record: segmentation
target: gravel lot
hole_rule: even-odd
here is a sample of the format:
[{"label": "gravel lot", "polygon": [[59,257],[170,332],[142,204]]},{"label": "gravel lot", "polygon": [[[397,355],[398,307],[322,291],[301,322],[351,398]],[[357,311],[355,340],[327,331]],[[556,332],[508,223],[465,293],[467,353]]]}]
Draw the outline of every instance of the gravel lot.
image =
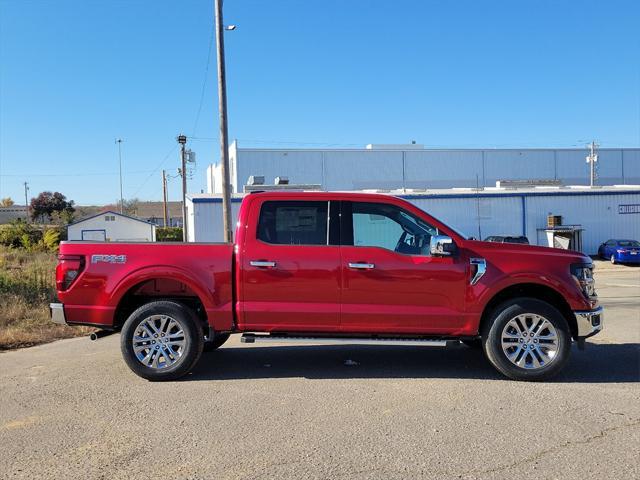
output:
[{"label": "gravel lot", "polygon": [[[549,383],[535,384],[504,380],[489,366],[480,352],[462,346],[446,349],[422,347],[241,345],[237,335],[218,351],[205,355],[193,374],[179,382],[151,384],[131,374],[121,359],[117,334],[92,343],[86,337],[0,354],[0,447],[0,477],[5,478],[240,478],[525,478],[640,478],[640,268],[600,264],[597,270],[598,290],[606,310],[604,332],[590,341],[585,352],[573,349],[571,361],[561,376]],[[346,366],[345,360],[353,360],[358,365]]]}]

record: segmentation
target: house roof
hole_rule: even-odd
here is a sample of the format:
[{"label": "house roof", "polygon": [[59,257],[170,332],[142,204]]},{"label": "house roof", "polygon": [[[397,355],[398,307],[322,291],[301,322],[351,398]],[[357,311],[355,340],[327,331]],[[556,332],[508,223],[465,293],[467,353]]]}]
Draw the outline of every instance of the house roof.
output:
[{"label": "house roof", "polygon": [[108,214],[110,215],[114,215],[132,220],[143,223],[147,225],[156,226],[152,223],[135,217],[119,213],[111,210],[107,210],[81,219],[67,224],[67,227],[78,224],[97,217]]}]

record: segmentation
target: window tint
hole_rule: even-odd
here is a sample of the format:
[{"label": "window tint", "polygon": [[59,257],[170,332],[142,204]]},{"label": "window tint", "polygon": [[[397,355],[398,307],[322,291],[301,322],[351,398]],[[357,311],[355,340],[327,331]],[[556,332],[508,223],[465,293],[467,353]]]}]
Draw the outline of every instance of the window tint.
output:
[{"label": "window tint", "polygon": [[640,242],[631,240],[622,240],[620,241],[619,242],[619,246],[624,247],[640,247]]},{"label": "window tint", "polygon": [[608,240],[606,243],[607,246],[614,246],[616,245],[616,241],[614,240]]},{"label": "window tint", "polygon": [[261,208],[257,234],[258,239],[271,244],[302,245],[327,245],[327,213],[328,202],[286,201],[270,201],[264,203]]},{"label": "window tint", "polygon": [[437,230],[411,214],[395,206],[381,203],[369,203],[353,202],[352,207],[353,246],[376,246],[404,254],[417,255],[428,255],[431,236],[437,234]]}]

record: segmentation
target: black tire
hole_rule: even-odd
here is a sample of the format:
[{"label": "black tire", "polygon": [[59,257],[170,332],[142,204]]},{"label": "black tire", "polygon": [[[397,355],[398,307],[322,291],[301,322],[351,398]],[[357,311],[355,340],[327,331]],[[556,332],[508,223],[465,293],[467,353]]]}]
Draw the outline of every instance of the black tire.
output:
[{"label": "black tire", "polygon": [[[546,302],[531,298],[520,297],[506,302],[495,308],[482,330],[482,339],[485,355],[493,366],[504,375],[514,380],[537,381],[549,379],[561,371],[569,358],[571,346],[571,336],[567,322],[561,313],[554,307]],[[535,359],[539,364],[543,358],[537,351],[522,349],[517,342],[505,351],[502,347],[502,336],[508,323],[522,315],[533,323],[533,317],[527,314],[535,315],[547,320],[555,328],[556,348],[555,356],[537,368],[533,367]],[[542,342],[547,340],[536,340],[536,345],[529,343],[535,340],[529,332],[529,340],[525,339],[523,346],[532,349],[539,347],[545,348]],[[530,369],[517,365],[507,357],[507,351],[513,354],[520,351],[520,356],[513,356],[524,360],[523,365],[529,365]]]},{"label": "black tire", "polygon": [[204,342],[204,352],[210,352],[215,350],[222,346],[230,337],[230,333],[222,333],[218,334],[215,334],[213,340]]},{"label": "black tire", "polygon": [[616,260],[615,255],[612,254],[610,257],[610,263],[614,265],[616,264]]},{"label": "black tire", "polygon": [[[121,349],[124,360],[130,369],[140,377],[153,381],[165,381],[177,379],[185,375],[195,366],[203,351],[204,339],[202,327],[200,322],[193,311],[184,305],[173,301],[154,301],[141,306],[131,314],[124,324],[121,334]],[[133,338],[137,328],[144,321],[155,315],[166,316],[177,321],[182,330],[184,339],[181,353],[171,365],[160,368],[154,368],[143,364],[134,353]],[[164,358],[160,353],[154,353],[160,358]],[[151,349],[144,351],[152,355]],[[171,360],[172,354],[167,355]],[[156,350],[160,347],[156,345]]]}]

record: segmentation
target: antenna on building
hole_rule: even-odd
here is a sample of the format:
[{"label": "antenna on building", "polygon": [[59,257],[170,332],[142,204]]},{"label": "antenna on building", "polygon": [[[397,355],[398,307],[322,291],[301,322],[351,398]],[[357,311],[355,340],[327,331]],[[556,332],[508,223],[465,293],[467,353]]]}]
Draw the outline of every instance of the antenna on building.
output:
[{"label": "antenna on building", "polygon": [[481,228],[480,215],[480,197],[479,193],[480,189],[479,184],[479,177],[476,173],[476,207],[478,234],[478,240],[482,240]]},{"label": "antenna on building", "polygon": [[590,185],[592,188],[595,184],[595,181],[597,177],[597,167],[598,157],[597,150],[600,144],[596,144],[594,140],[588,145],[590,154],[586,156],[586,162],[590,167]]}]

